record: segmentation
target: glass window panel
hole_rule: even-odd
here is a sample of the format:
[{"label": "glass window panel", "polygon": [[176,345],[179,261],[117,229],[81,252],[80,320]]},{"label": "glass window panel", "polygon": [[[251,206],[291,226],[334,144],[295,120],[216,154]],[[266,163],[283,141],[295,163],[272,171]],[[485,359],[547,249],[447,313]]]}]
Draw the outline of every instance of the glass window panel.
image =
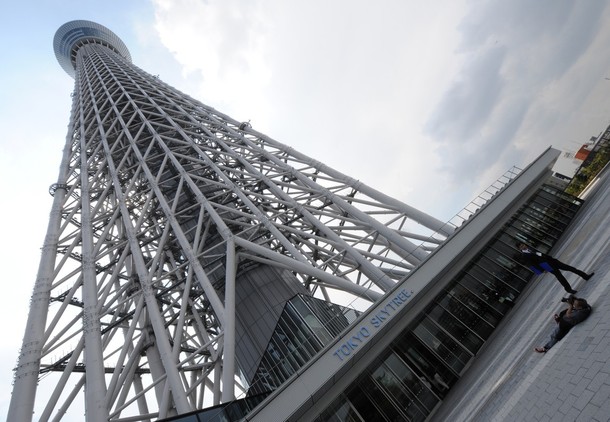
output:
[{"label": "glass window panel", "polygon": [[547,236],[541,239],[542,238],[535,237],[530,233],[524,231],[519,227],[508,226],[499,237],[505,243],[516,249],[518,243],[525,243],[529,245],[537,245],[536,248],[537,249],[544,253],[548,252],[557,239]]},{"label": "glass window panel", "polygon": [[248,392],[250,394],[256,394],[273,391],[276,388],[281,384],[280,378],[278,376],[272,368],[276,364],[272,362],[270,363],[265,363],[260,365],[250,385]]},{"label": "glass window panel", "polygon": [[331,339],[340,334],[350,323],[346,313],[352,313],[351,310],[342,308],[340,306],[307,296],[299,296],[304,302],[320,320],[325,328],[330,334]]},{"label": "glass window panel", "polygon": [[459,374],[463,369],[472,356],[466,349],[437,326],[425,316],[420,323],[413,329],[413,333],[425,344],[439,356],[452,369]]},{"label": "glass window panel", "polygon": [[[502,234],[502,236],[509,236],[513,240],[513,244],[514,244],[516,248],[518,243],[524,243],[531,244],[538,239],[531,239],[529,235],[518,228],[519,223],[514,221],[517,219],[515,219],[507,225]],[[516,226],[512,223],[518,224]]]},{"label": "glass window panel", "polygon": [[322,348],[322,344],[318,340],[313,334],[308,325],[302,320],[298,314],[290,304],[286,304],[285,311],[281,319],[281,326],[285,327],[286,331],[291,332],[293,335],[295,343],[304,350],[304,352],[311,356],[315,355]]},{"label": "glass window panel", "polygon": [[520,252],[512,242],[509,244],[505,243],[501,238],[497,238],[488,244],[490,248],[492,248],[499,253],[503,255],[507,258],[517,262],[520,258]]},{"label": "glass window panel", "polygon": [[297,363],[291,355],[287,340],[285,335],[281,334],[276,331],[272,337],[271,341],[276,350],[281,357],[281,358],[275,361],[274,369],[282,373],[282,380],[286,379],[296,371],[299,367]]},{"label": "glass window panel", "polygon": [[395,408],[398,404],[401,410],[410,421],[424,421],[427,412],[419,407],[415,401],[413,395],[408,392],[405,387],[396,376],[385,364],[380,364],[372,371],[371,376],[378,386],[385,394],[393,399],[389,404]]},{"label": "glass window panel", "polygon": [[565,214],[571,217],[578,211],[579,205],[567,201],[560,197],[551,193],[545,189],[541,189],[538,193],[538,196],[547,200],[552,203],[556,204],[556,207],[561,210]]},{"label": "glass window panel", "polygon": [[538,230],[552,235],[555,237],[559,237],[561,234],[561,230],[557,226],[557,221],[544,215],[540,215],[539,213],[535,213],[528,208],[527,207],[524,211],[516,216],[520,223],[526,225],[531,230]]},{"label": "glass window panel", "polygon": [[333,338],[320,320],[303,301],[300,296],[297,296],[291,300],[290,303],[295,311],[305,323],[311,332],[313,332],[322,345],[328,344]]},{"label": "glass window panel", "polygon": [[285,331],[283,324],[278,324],[272,336],[271,340],[277,351],[281,356],[283,361],[285,361],[284,365],[289,365],[295,369],[299,367],[307,361],[307,353],[304,357],[302,353],[303,350],[294,333],[292,333]]},{"label": "glass window panel", "polygon": [[501,290],[504,288],[510,289],[508,291],[514,294],[518,294],[526,284],[525,280],[520,279],[518,276],[507,269],[494,262],[486,256],[486,251],[484,251],[474,263],[473,267],[481,271],[485,274],[488,274],[495,283],[496,290]]},{"label": "glass window panel", "polygon": [[368,422],[362,419],[347,397],[342,393],[336,400],[315,419],[315,422]]},{"label": "glass window panel", "polygon": [[409,366],[420,376],[424,376],[432,386],[433,389],[438,396],[443,397],[449,389],[452,384],[458,379],[457,374],[441,359],[429,348],[414,335],[410,331],[396,339],[392,346],[396,353],[409,363]]},{"label": "glass window panel", "polygon": [[582,200],[567,193],[552,186],[548,185],[543,185],[542,190],[550,193],[564,201],[569,204],[570,209],[575,207],[578,208],[583,204]]},{"label": "glass window panel", "polygon": [[493,259],[494,253],[493,251],[486,250],[481,256],[476,264],[492,274],[517,291],[521,292],[525,286],[527,281],[531,278],[532,272],[524,267],[520,266],[517,268],[517,272],[512,271],[503,266]]},{"label": "glass window panel", "polygon": [[368,376],[361,376],[357,381],[353,383],[351,387],[347,392],[349,400],[362,418],[366,421],[401,421],[405,420],[394,407],[388,399]]},{"label": "glass window panel", "polygon": [[545,215],[545,217],[550,217],[556,220],[563,225],[567,226],[571,219],[553,206],[550,202],[545,200],[541,198],[536,198],[532,203],[528,204],[529,207],[536,210]]},{"label": "glass window panel", "polygon": [[490,335],[500,318],[496,312],[492,312],[493,309],[477,298],[461,285],[454,285],[446,292],[449,293],[437,301],[441,306],[452,314],[471,330],[475,332],[480,337],[485,339]]},{"label": "glass window panel", "polygon": [[552,199],[546,196],[545,192],[538,192],[534,198],[534,202],[543,206],[551,210],[561,213],[565,215],[567,211],[562,206]]},{"label": "glass window panel", "polygon": [[[479,265],[474,265],[467,269],[468,275],[475,279],[485,287],[481,292],[475,295],[479,298],[501,317],[506,314],[515,303],[519,291],[501,280],[496,276],[485,268]],[[488,319],[494,325],[498,325],[491,320]]]},{"label": "glass window panel", "polygon": [[406,388],[410,394],[414,397],[418,406],[423,407],[423,413],[427,414],[431,412],[434,407],[439,403],[439,398],[433,393],[431,384],[423,377],[420,378],[396,353],[390,352],[384,363],[396,376]]},{"label": "glass window panel", "polygon": [[550,231],[544,231],[540,228],[537,228],[531,225],[530,222],[523,222],[521,218],[515,222],[515,227],[525,236],[529,239],[528,244],[533,245],[535,244],[537,249],[542,250],[542,248],[550,249],[550,245],[551,245],[557,241],[557,237],[554,234],[554,230]]},{"label": "glass window panel", "polygon": [[530,217],[540,221],[544,221],[548,225],[556,228],[560,230],[566,225],[561,221],[556,219],[552,215],[545,214],[545,210],[537,205],[532,203],[527,205],[522,211],[522,213]]},{"label": "glass window panel", "polygon": [[527,271],[531,273],[530,269],[522,264],[522,256],[520,252],[516,250],[513,246],[508,245],[500,240],[497,240],[490,244],[489,253],[494,254],[495,252],[496,261],[513,261],[517,267],[517,265],[523,268]]},{"label": "glass window panel", "polygon": [[175,420],[175,422],[201,422],[202,420],[196,414],[192,415],[189,415],[181,417],[180,418]]},{"label": "glass window panel", "polygon": [[[458,289],[451,294],[491,325],[495,327],[510,307],[511,293],[508,288],[501,283],[496,281],[490,276],[485,274],[478,268],[471,267],[467,273],[462,273],[450,290]],[[471,274],[475,269],[479,270],[478,278]]]},{"label": "glass window panel", "polygon": [[492,261],[496,264],[514,274],[524,280],[529,280],[532,276],[532,272],[521,264],[517,262],[513,259],[509,258],[502,254],[492,248],[488,248],[483,252],[483,256],[484,256]]},{"label": "glass window panel", "polygon": [[513,223],[514,227],[528,236],[533,238],[537,241],[542,243],[548,247],[555,243],[561,235],[561,231],[547,222],[537,220],[524,214]]},{"label": "glass window panel", "polygon": [[476,294],[477,297],[493,308],[499,315],[499,317],[503,316],[513,306],[519,292],[511,286],[505,283],[497,276],[483,267],[475,263],[466,270],[466,274],[475,280],[483,286],[476,289],[476,290],[467,283],[463,283],[460,278],[459,282]]},{"label": "glass window panel", "polygon": [[[455,339],[472,353],[475,354],[482,345],[484,341],[472,331],[461,321],[449,311],[437,305],[432,307],[427,310],[427,315]],[[471,311],[464,310],[463,313],[460,317],[467,318],[466,314]]]}]

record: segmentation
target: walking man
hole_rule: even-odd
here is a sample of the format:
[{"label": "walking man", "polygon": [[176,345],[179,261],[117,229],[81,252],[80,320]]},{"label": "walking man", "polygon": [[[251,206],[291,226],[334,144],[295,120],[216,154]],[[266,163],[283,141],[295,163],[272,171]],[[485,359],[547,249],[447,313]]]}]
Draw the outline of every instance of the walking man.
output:
[{"label": "walking man", "polygon": [[524,243],[518,243],[518,248],[521,253],[521,262],[537,274],[540,274],[546,271],[552,273],[557,279],[568,293],[573,294],[578,292],[572,288],[567,280],[563,275],[560,270],[568,271],[576,274],[585,280],[589,280],[594,274],[593,272],[588,274],[583,271],[562,262],[552,256],[546,255],[534,250]]}]

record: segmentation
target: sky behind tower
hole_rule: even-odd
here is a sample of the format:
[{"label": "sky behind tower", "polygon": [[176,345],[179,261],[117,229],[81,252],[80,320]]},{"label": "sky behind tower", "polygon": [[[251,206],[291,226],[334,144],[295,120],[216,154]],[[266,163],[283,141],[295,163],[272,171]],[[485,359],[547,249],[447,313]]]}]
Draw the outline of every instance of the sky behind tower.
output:
[{"label": "sky behind tower", "polygon": [[6,413],[10,396],[12,374],[21,340],[51,203],[48,187],[56,181],[69,118],[73,80],[58,66],[51,43],[56,30],[67,21],[78,19],[92,20],[109,28],[125,42],[136,65],[195,98],[241,121],[248,121],[257,130],[340,171],[445,221],[513,165],[523,167],[550,146],[572,151],[604,129],[610,120],[610,48],[610,9],[608,1],[575,2],[566,0],[514,1],[443,0],[434,2],[387,0],[374,3],[357,0],[292,2],[277,0],[136,0],[74,1],[29,0],[4,5],[0,20],[2,56],[0,70],[0,160],[3,233],[0,256],[6,298],[1,309],[4,335],[0,351],[0,415]]}]

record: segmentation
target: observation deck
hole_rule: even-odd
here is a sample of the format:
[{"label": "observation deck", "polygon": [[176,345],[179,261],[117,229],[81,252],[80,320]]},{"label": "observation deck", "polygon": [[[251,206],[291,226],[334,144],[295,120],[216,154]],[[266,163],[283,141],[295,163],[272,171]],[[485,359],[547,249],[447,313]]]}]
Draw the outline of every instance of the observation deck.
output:
[{"label": "observation deck", "polygon": [[76,58],[79,48],[87,44],[97,44],[105,46],[131,62],[131,56],[126,46],[120,38],[109,29],[97,23],[84,20],[74,20],[66,23],[59,28],[54,37],[53,45],[55,54],[58,61],[61,66],[73,79],[75,75]]}]

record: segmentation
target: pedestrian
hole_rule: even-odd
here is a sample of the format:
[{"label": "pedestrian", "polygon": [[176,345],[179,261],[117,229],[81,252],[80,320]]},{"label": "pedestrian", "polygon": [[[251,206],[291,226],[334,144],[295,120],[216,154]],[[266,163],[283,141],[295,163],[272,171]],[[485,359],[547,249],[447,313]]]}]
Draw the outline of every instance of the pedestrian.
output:
[{"label": "pedestrian", "polygon": [[594,274],[594,272],[588,274],[583,271],[562,262],[551,256],[543,254],[535,250],[524,243],[519,242],[517,245],[521,253],[521,262],[537,274],[540,274],[546,271],[552,273],[562,285],[567,293],[574,294],[578,292],[572,288],[567,280],[563,275],[560,270],[568,271],[578,275],[585,280],[589,280]]},{"label": "pedestrian", "polygon": [[576,325],[588,318],[592,310],[592,309],[585,299],[571,296],[569,298],[561,300],[568,303],[568,308],[553,316],[557,325],[553,331],[549,341],[544,346],[535,348],[534,350],[539,353],[545,353],[560,340]]}]

